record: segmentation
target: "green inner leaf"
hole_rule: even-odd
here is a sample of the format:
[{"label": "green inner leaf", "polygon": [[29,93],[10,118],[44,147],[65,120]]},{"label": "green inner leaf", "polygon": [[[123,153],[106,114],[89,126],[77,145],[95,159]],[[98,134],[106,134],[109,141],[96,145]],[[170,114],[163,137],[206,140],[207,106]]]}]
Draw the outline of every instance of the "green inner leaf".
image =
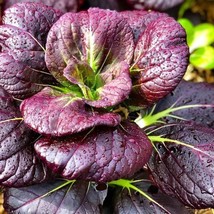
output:
[{"label": "green inner leaf", "polygon": [[195,66],[204,69],[214,69],[214,48],[211,46],[205,46],[207,47],[203,47],[196,50],[190,55],[190,63]]}]

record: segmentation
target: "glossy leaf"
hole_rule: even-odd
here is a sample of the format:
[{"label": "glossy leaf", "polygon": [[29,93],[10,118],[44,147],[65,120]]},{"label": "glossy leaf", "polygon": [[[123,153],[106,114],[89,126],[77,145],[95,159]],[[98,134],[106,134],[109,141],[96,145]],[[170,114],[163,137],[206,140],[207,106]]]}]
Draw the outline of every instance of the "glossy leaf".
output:
[{"label": "glossy leaf", "polygon": [[14,96],[20,98],[27,97],[42,89],[42,84],[49,82],[49,84],[53,82],[53,79],[47,71],[46,65],[44,59],[44,48],[48,31],[52,25],[59,17],[62,13],[54,11],[53,9],[42,4],[25,3],[25,4],[20,3],[20,4],[15,5],[5,11],[3,18],[3,23],[0,27],[0,42],[1,50],[0,57],[2,63],[0,69],[0,77],[1,81],[0,85],[10,92]]},{"label": "glossy leaf", "polygon": [[132,93],[134,105],[147,105],[155,102],[162,98],[170,92],[175,88],[182,78],[186,70],[188,63],[188,48],[186,44],[186,36],[185,32],[179,24],[175,20],[170,17],[157,17],[157,19],[147,23],[147,26],[143,33],[140,37],[137,43],[135,50],[133,64],[131,69],[133,81],[133,89]]},{"label": "glossy leaf", "polygon": [[[143,191],[153,199],[160,205],[165,208],[165,210],[164,210],[156,204],[153,203],[147,199],[145,197],[134,191],[129,192],[128,190],[123,190],[119,192],[119,191],[115,194],[114,203],[115,201],[114,208],[114,213],[117,214],[126,214],[130,213],[143,214],[166,214],[166,209],[170,213],[175,213],[190,214],[191,212],[186,209],[184,205],[182,205],[179,201],[174,198],[162,193],[162,192],[158,190],[158,188],[152,185],[148,182],[142,182],[144,181],[135,184],[139,189]],[[156,190],[154,191],[151,190]]]},{"label": "glossy leaf", "polygon": [[[192,120],[196,122],[212,128],[214,128],[214,109],[212,105],[214,105],[214,84],[188,82],[183,80],[176,88],[174,91],[165,98],[158,103],[155,110],[155,113],[159,112],[170,107],[175,104],[175,107],[181,106],[190,105],[204,104],[204,107],[190,108],[185,109],[174,112],[173,111],[173,115],[180,117],[186,120]],[[169,117],[168,116],[165,120],[167,123],[175,121],[179,121],[177,119]],[[211,106],[206,106],[209,105]]]},{"label": "glossy leaf", "polygon": [[122,127],[111,128],[105,127],[98,127],[91,131],[74,135],[68,138],[58,139],[42,138],[35,143],[35,149],[38,155],[47,165],[51,169],[58,174],[67,179],[74,179],[87,180],[99,182],[105,182],[131,176],[146,164],[151,154],[152,148],[151,144],[144,132],[135,124],[127,123],[122,123]]},{"label": "glossy leaf", "polygon": [[51,81],[54,85],[55,84],[53,78],[48,74],[49,73],[45,74],[44,73],[34,69],[29,66],[24,62],[17,60],[14,59],[15,56],[10,55],[8,52],[2,52],[4,53],[0,53],[0,62],[1,60],[0,69],[0,85],[1,85],[12,95],[17,98],[21,98],[28,97],[34,94],[39,91],[43,88],[42,84],[49,83],[50,85]]},{"label": "glossy leaf", "polygon": [[89,213],[100,214],[100,207],[103,203],[99,195],[100,193],[95,190],[89,183],[80,181],[75,182],[72,186],[72,183],[57,190],[52,193],[48,194],[47,193],[62,186],[66,182],[60,181],[53,181],[51,182],[17,189],[15,188],[9,188],[5,193],[4,202],[4,206],[7,212],[12,213],[36,213],[34,214],[45,213],[50,214],[57,213],[61,213],[65,214],[67,213],[71,214],[78,213]]},{"label": "glossy leaf", "polygon": [[190,123],[185,124],[179,124],[163,129],[161,133],[164,134],[164,137],[180,141],[194,146],[197,150],[186,146],[173,143],[167,143],[167,139],[164,144],[158,144],[157,149],[158,153],[154,152],[149,164],[149,168],[153,179],[160,188],[167,194],[178,198],[184,204],[195,209],[206,208],[213,208],[214,202],[214,151],[214,129],[203,127],[203,126]]},{"label": "glossy leaf", "polygon": [[18,120],[10,120],[12,119],[20,117],[19,111],[15,106],[10,95],[5,92],[3,88],[0,88],[0,103],[1,107],[0,114],[0,131],[0,145],[1,149],[0,152],[0,181],[1,185],[8,186],[21,186],[28,185],[41,182],[47,179],[49,175],[47,169],[40,161],[35,154],[31,143],[35,140],[34,134],[27,128],[26,128],[24,124]]},{"label": "glossy leaf", "polygon": [[214,48],[211,46],[207,46],[205,47],[199,48],[193,52],[190,56],[190,63],[195,66],[206,70],[207,69],[213,69],[214,67]]},{"label": "glossy leaf", "polygon": [[63,93],[48,87],[45,87],[42,91],[31,97],[23,101],[20,107],[24,121],[29,127],[40,134],[56,136],[63,136],[68,135],[92,128],[98,125],[115,126],[119,124],[121,120],[120,116],[115,113],[109,113],[103,110],[99,111],[91,108],[86,105],[82,99],[75,96],[71,94],[65,94]]}]

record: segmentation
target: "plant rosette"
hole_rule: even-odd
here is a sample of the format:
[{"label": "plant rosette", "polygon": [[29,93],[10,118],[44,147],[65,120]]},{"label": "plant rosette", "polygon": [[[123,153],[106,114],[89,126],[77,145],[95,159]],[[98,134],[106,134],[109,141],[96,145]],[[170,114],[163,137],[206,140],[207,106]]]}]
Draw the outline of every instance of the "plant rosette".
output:
[{"label": "plant rosette", "polygon": [[[119,186],[127,189],[128,193],[137,192],[146,197],[145,208],[150,205],[148,199],[152,204],[152,208],[163,213],[170,213],[172,209],[153,199],[152,195],[144,185],[138,187],[133,184],[140,180],[135,180],[133,176],[147,165],[152,169],[149,159],[153,156],[153,145],[157,142],[170,141],[167,137],[153,136],[145,129],[156,124],[170,113],[180,109],[174,109],[149,119],[144,117],[132,120],[130,111],[134,109],[140,109],[144,111],[173,91],[183,77],[188,64],[188,48],[184,29],[172,18],[165,14],[149,11],[129,11],[119,12],[94,8],[76,13],[71,12],[64,14],[48,6],[37,3],[19,3],[9,8],[5,11],[0,29],[1,58],[0,73],[0,103],[1,107],[0,116],[0,139],[1,151],[0,155],[1,185],[5,187],[5,200],[4,205],[7,211],[13,213],[49,213],[101,213],[101,206],[105,207],[109,193],[113,194],[111,187]],[[190,142],[187,144],[175,139],[178,144],[198,152],[202,152],[198,145]],[[115,212],[123,212],[128,209],[117,200]],[[121,192],[121,200],[127,200],[127,193]],[[127,113],[124,118],[121,110],[125,109]],[[155,181],[155,168],[152,175]],[[134,195],[130,200],[136,200]]]}]

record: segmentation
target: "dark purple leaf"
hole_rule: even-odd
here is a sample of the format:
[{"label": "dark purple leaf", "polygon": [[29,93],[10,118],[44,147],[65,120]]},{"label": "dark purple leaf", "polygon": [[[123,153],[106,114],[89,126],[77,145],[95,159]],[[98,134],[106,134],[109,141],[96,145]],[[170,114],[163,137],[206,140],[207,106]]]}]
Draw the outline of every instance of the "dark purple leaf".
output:
[{"label": "dark purple leaf", "polygon": [[205,208],[214,208],[214,129],[213,129],[190,123],[185,123],[183,124],[179,124],[163,129],[162,134],[165,133],[165,137],[187,143],[203,151],[203,152],[184,146],[166,142],[165,146],[162,144],[158,144],[157,147],[159,154],[159,156],[155,151],[149,163],[149,167],[153,179],[158,186],[167,194],[177,198],[182,201],[183,204],[196,209]]},{"label": "dark purple leaf", "polygon": [[35,149],[40,158],[55,172],[67,179],[74,179],[89,180],[99,182],[105,182],[131,176],[146,164],[151,154],[152,148],[151,144],[144,132],[136,125],[127,122],[122,124],[122,127],[111,128],[105,127],[97,127],[91,132],[80,133],[69,138],[58,139],[42,138],[35,143]]},{"label": "dark purple leaf", "polygon": [[6,8],[10,7],[15,4],[23,2],[23,3],[30,2],[39,3],[43,3],[54,8],[63,12],[67,12],[71,11],[76,12],[78,8],[79,4],[82,1],[78,0],[45,0],[6,0],[4,3],[4,9],[8,9]]},{"label": "dark purple leaf", "polygon": [[9,93],[15,97],[19,98],[28,97],[34,94],[39,91],[43,88],[42,84],[47,83],[51,84],[50,83],[52,78],[48,74],[46,75],[42,72],[34,69],[26,65],[26,63],[14,59],[14,57],[8,53],[4,52],[0,54],[0,62],[1,60],[0,69],[0,85],[2,85]]},{"label": "dark purple leaf", "polygon": [[109,113],[105,111],[99,111],[87,106],[81,98],[75,97],[71,94],[64,94],[60,92],[50,88],[46,87],[40,92],[33,96],[29,98],[24,100],[21,105],[21,110],[24,121],[30,128],[42,134],[56,136],[63,136],[79,132],[86,129],[92,128],[95,126],[100,125],[115,126],[119,124],[121,119],[119,115],[114,113]]},{"label": "dark purple leaf", "polygon": [[35,139],[33,139],[31,131],[25,127],[23,123],[19,121],[4,121],[7,120],[12,119],[20,117],[19,111],[14,105],[10,96],[5,92],[3,88],[0,88],[0,106],[2,107],[0,111],[0,149],[0,181],[1,185],[10,186],[21,186],[28,185],[41,182],[45,180],[48,176],[47,170],[46,168],[35,155],[33,148],[31,144]]},{"label": "dark purple leaf", "polygon": [[42,4],[25,3],[25,4],[20,3],[6,10],[3,19],[3,23],[0,27],[0,31],[1,61],[3,61],[0,70],[0,79],[2,79],[0,84],[13,95],[19,97],[26,97],[42,89],[42,87],[34,84],[46,83],[46,81],[53,82],[53,78],[48,74],[44,74],[42,71],[47,71],[46,65],[44,59],[44,51],[41,46],[45,47],[47,34],[52,25],[59,17],[61,13],[56,11],[49,7]]},{"label": "dark purple leaf", "polygon": [[45,214],[61,213],[65,214],[70,213],[86,213],[101,214],[100,207],[102,205],[102,201],[99,196],[99,194],[89,183],[77,181],[71,187],[71,184],[64,187],[48,195],[44,196],[47,193],[60,186],[66,182],[58,181],[53,182],[45,183],[28,187],[18,188],[20,189],[13,188],[9,188],[5,193],[4,202],[4,206],[7,212],[12,213],[47,213]]},{"label": "dark purple leaf", "polygon": [[173,0],[169,1],[163,0],[132,0],[127,0],[127,1],[133,8],[138,9],[155,9],[160,11],[162,10],[166,10],[175,6],[183,2],[185,0]]},{"label": "dark purple leaf", "polygon": [[136,45],[134,56],[133,64],[131,69],[133,81],[133,92],[132,96],[134,96],[133,101],[138,105],[147,105],[155,102],[162,98],[170,92],[175,88],[182,78],[186,70],[188,63],[188,47],[186,43],[186,35],[184,30],[172,17],[157,16],[156,20],[151,20],[145,24],[147,24],[146,28],[143,33],[140,37]]},{"label": "dark purple leaf", "polygon": [[[158,103],[155,111],[158,112],[171,107],[172,105],[176,103],[175,107],[187,105],[203,104],[208,105],[214,105],[214,84],[202,83],[196,83],[192,82],[182,81],[171,94],[170,94],[165,98]],[[203,107],[191,108],[180,110],[172,113],[175,115],[179,117],[181,117],[187,120],[192,120],[198,123],[205,125],[209,127],[214,128],[214,106],[212,107]],[[165,120],[166,122],[170,122],[177,121],[177,119],[169,117],[168,116]]]},{"label": "dark purple leaf", "polygon": [[[150,201],[143,196],[138,193],[134,191],[131,191],[131,195],[127,190],[124,190],[119,193],[117,191],[117,193],[114,200],[115,200],[114,211],[115,214],[127,214],[131,213],[142,214],[166,214],[166,211],[165,211],[156,204]],[[144,182],[141,182],[137,184],[133,184],[143,191],[163,207],[168,211],[173,214],[176,213],[188,214],[193,213],[189,211],[191,210],[187,210],[184,205],[183,205],[177,200],[176,199],[166,195],[161,192],[156,188],[158,187],[153,186],[148,183]],[[153,193],[152,190],[156,190]]]},{"label": "dark purple leaf", "polygon": [[133,37],[131,29],[124,18],[118,13],[114,11],[98,9],[99,8],[92,8],[87,11],[76,13],[69,13],[62,16],[54,25],[51,29],[47,41],[46,62],[50,71],[60,83],[68,82],[64,76],[63,78],[63,71],[70,62],[77,60],[86,63],[88,63],[95,73],[100,73],[106,66],[110,64],[113,66],[113,64],[123,61],[130,63],[133,56]]}]

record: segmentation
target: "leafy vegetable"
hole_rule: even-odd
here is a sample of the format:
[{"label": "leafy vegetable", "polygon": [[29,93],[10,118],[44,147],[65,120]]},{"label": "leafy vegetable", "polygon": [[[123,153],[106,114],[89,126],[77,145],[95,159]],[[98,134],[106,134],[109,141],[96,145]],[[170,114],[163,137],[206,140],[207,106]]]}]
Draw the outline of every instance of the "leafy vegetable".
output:
[{"label": "leafy vegetable", "polygon": [[61,13],[56,11],[49,7],[39,4],[32,4],[28,3],[24,4],[20,3],[6,10],[3,19],[3,25],[0,26],[0,41],[1,51],[0,56],[1,60],[0,73],[0,84],[13,95],[19,98],[27,97],[42,89],[40,84],[49,82],[53,82],[53,78],[47,73],[46,65],[44,59],[44,46],[46,42],[46,37],[49,30],[52,25],[59,17]]},{"label": "leafy vegetable", "polygon": [[[22,123],[20,123],[19,119],[20,115],[18,110],[15,106],[10,95],[6,93],[4,89],[0,87],[0,104],[1,108],[0,113],[0,131],[1,129],[0,138],[0,148],[1,146],[0,155],[0,181],[2,185],[9,186],[23,186],[43,182],[49,177],[47,168],[40,161],[35,154],[31,144],[35,139],[33,139],[33,133]],[[18,120],[9,120],[16,118]]]},{"label": "leafy vegetable", "polygon": [[[160,206],[152,202],[136,192],[132,190],[132,191],[125,190],[117,191],[117,194],[115,194],[115,201],[114,212],[119,214],[130,213],[142,213],[155,214],[176,213],[189,214],[190,212],[178,201],[176,199],[166,195],[159,191],[158,191],[157,187],[153,186],[150,183],[143,181],[135,184],[137,187],[145,192],[151,197],[158,203],[160,204]],[[165,209],[160,208],[161,204],[164,208]],[[154,191],[152,193],[152,190],[156,190]]]},{"label": "leafy vegetable", "polygon": [[[85,182],[80,182],[78,181],[73,184],[73,182],[53,181],[52,182],[26,187],[15,189],[17,188],[10,188],[6,193],[4,205],[9,212],[20,213],[38,213],[42,212],[47,213],[91,213],[100,214],[100,206],[103,202],[101,199],[100,195],[89,183]],[[55,188],[59,189],[52,193],[51,191]],[[68,184],[65,187],[64,184]],[[59,188],[60,185],[63,188]]]},{"label": "leafy vegetable", "polygon": [[[213,84],[203,83],[196,83],[192,82],[182,81],[172,93],[158,103],[155,109],[155,113],[160,112],[171,107],[172,106],[176,107],[180,106],[193,105],[201,104],[202,106],[201,107],[193,108],[188,108],[184,109],[174,112],[173,111],[173,116],[182,118],[186,120],[191,120],[209,127],[214,129],[214,111],[213,107],[214,103],[214,93],[213,95],[214,86]],[[168,123],[171,122],[178,121],[176,118],[172,117],[167,117],[164,121]]]},{"label": "leafy vegetable", "polygon": [[118,179],[122,177],[128,177],[132,175],[146,164],[152,152],[152,147],[150,142],[144,133],[135,124],[127,123],[122,123],[122,128],[118,127],[114,128],[95,128],[92,132],[80,133],[79,134],[68,138],[58,139],[42,138],[35,143],[35,149],[40,158],[56,173],[67,179],[71,179],[90,180],[98,182],[105,182]]},{"label": "leafy vegetable", "polygon": [[141,36],[140,36],[135,48],[133,64],[131,69],[133,81],[133,87],[132,94],[134,101],[137,105],[141,105],[150,104],[155,102],[162,98],[175,88],[179,82],[181,80],[187,66],[188,62],[187,56],[188,52],[188,48],[185,44],[185,33],[180,26],[176,24],[172,18],[168,17],[164,17],[160,16],[150,22],[148,22],[145,30]]},{"label": "leafy vegetable", "polygon": [[213,180],[214,182],[213,175],[213,160],[214,162],[213,156],[214,152],[213,148],[214,142],[214,130],[192,123],[186,123],[182,124],[178,124],[164,129],[163,132],[165,137],[187,143],[203,151],[195,150],[180,144],[167,143],[167,141],[163,144],[158,144],[156,148],[158,152],[154,152],[149,164],[149,168],[151,172],[152,177],[156,183],[166,194],[177,197],[184,204],[190,207],[197,208],[213,208]]},{"label": "leafy vegetable", "polygon": [[120,123],[121,119],[120,115],[113,113],[107,112],[103,110],[96,110],[86,106],[83,100],[70,94],[65,95],[65,94],[56,90],[46,87],[40,92],[30,98],[24,100],[22,103],[20,108],[25,122],[30,128],[42,134],[56,136],[63,136],[68,135],[79,132],[86,129],[99,125],[115,126]]}]

